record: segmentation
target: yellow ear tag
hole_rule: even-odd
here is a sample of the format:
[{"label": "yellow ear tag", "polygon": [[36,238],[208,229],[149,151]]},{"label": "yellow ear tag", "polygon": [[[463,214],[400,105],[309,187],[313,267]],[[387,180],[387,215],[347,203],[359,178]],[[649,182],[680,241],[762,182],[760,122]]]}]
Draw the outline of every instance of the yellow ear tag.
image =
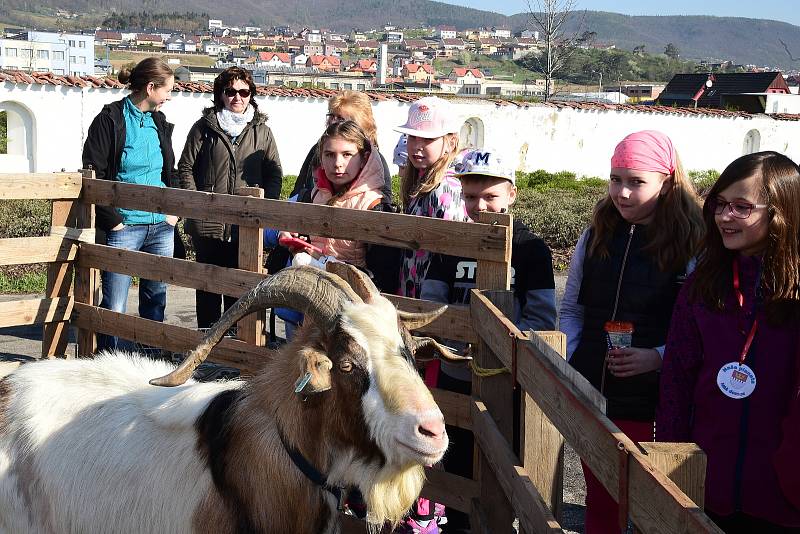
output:
[{"label": "yellow ear tag", "polygon": [[301,393],[306,386],[312,378],[312,374],[309,372],[307,372],[295,382],[295,386],[294,393]]}]

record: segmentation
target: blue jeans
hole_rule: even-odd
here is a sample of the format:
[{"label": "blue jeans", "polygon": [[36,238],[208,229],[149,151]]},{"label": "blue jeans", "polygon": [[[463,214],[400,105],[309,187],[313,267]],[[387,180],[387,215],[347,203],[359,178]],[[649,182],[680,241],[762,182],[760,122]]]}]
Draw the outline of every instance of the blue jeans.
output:
[{"label": "blue jeans", "polygon": [[[106,244],[112,247],[172,257],[174,248],[174,227],[166,222],[161,222],[156,224],[124,226],[121,230],[107,232]],[[126,312],[127,297],[131,282],[131,275],[102,271],[102,300],[99,307],[122,313]],[[143,318],[163,322],[166,303],[166,283],[141,279],[139,286],[139,315]],[[131,348],[130,344],[123,345],[116,336],[100,335],[98,341],[99,349]]]}]

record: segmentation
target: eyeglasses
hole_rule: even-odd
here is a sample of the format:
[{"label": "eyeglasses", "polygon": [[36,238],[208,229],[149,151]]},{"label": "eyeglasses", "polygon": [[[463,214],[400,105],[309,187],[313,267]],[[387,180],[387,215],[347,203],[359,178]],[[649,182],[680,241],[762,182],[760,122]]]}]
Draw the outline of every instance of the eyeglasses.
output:
[{"label": "eyeglasses", "polygon": [[238,93],[241,98],[246,98],[250,97],[251,93],[251,89],[241,89],[237,90],[233,88],[229,87],[224,89],[225,96],[232,98]]},{"label": "eyeglasses", "polygon": [[326,119],[330,124],[334,123],[343,122],[347,120],[347,119],[341,116],[334,113],[327,113],[326,115]]},{"label": "eyeglasses", "polygon": [[747,219],[751,214],[753,209],[761,209],[769,207],[765,204],[754,204],[738,200],[730,201],[730,202],[720,198],[711,198],[709,201],[709,207],[713,210],[716,215],[721,215],[726,207],[728,208],[729,212],[734,218],[743,219]]}]

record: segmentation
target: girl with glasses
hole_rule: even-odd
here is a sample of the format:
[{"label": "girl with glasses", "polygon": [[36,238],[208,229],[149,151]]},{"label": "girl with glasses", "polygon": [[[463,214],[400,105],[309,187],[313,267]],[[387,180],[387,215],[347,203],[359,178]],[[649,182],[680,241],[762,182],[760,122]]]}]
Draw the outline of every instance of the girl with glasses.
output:
[{"label": "girl with glasses", "polygon": [[[699,203],[693,185],[684,172],[670,137],[658,131],[642,131],[628,135],[618,144],[612,157],[608,193],[595,207],[591,225],[580,237],[571,261],[560,314],[560,328],[566,335],[569,362],[607,398],[607,416],[634,441],[653,441],[653,424],[659,388],[658,383],[663,351],[674,302],[703,232],[703,223]],[[585,464],[583,468],[587,487],[585,529],[586,534],[620,532],[617,504]]]},{"label": "girl with glasses", "polygon": [[[255,98],[256,88],[250,72],[239,67],[230,67],[219,74],[215,80],[213,105],[203,111],[202,116],[190,129],[178,166],[180,188],[216,193],[233,194],[242,187],[261,187],[266,198],[278,199],[282,184],[282,169],[276,143],[267,122],[267,116],[259,111]],[[191,235],[198,262],[208,263],[225,267],[238,267],[238,228],[234,225],[188,219],[185,230]],[[198,290],[195,295],[198,328],[208,328],[221,316],[223,300],[221,295]],[[230,307],[236,298],[224,296],[224,308]]]},{"label": "girl with glasses", "polygon": [[800,401],[798,397],[800,358],[800,168],[788,158],[776,152],[762,152],[741,157],[730,164],[710,190],[703,209],[707,232],[696,271],[679,294],[668,337],[661,379],[661,393],[655,434],[659,441],[689,441],[697,443],[707,455],[705,506],[707,514],[726,532],[800,532],[800,464],[795,457],[800,449]]}]

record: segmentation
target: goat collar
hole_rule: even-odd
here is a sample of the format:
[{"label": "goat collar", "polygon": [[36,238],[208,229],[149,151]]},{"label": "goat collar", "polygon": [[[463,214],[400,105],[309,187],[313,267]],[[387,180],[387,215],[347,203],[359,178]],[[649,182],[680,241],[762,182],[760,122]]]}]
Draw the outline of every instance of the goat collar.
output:
[{"label": "goat collar", "polygon": [[344,488],[337,486],[332,486],[328,484],[327,477],[318,471],[302,454],[299,450],[287,443],[283,432],[279,431],[279,435],[284,448],[296,467],[315,485],[328,492],[336,499],[338,511],[343,511],[344,501],[343,502]]}]

